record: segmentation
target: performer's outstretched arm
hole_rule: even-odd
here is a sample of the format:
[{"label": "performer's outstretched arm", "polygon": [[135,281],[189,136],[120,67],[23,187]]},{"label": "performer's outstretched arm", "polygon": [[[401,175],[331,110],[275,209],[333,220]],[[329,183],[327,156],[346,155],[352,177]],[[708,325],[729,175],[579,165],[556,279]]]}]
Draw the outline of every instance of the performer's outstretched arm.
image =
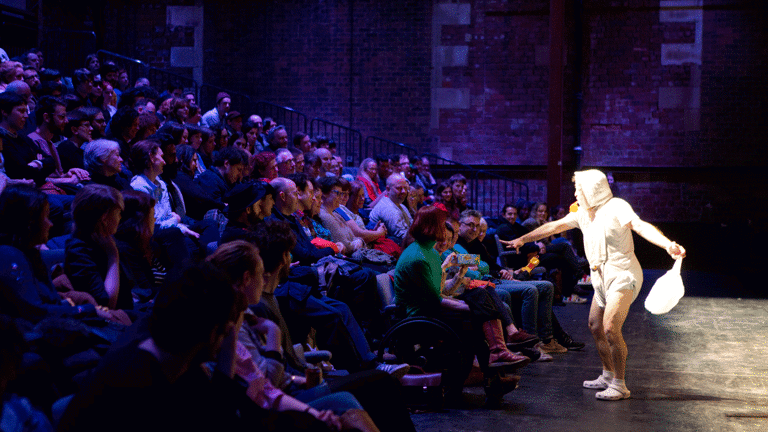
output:
[{"label": "performer's outstretched arm", "polygon": [[676,243],[670,240],[653,225],[638,218],[630,222],[631,229],[650,242],[664,249],[675,259],[686,257],[686,252],[684,248]]},{"label": "performer's outstretched arm", "polygon": [[535,241],[566,231],[572,227],[561,219],[555,221],[549,222],[530,232],[516,239],[509,241],[500,240],[500,242],[509,248],[514,248],[517,250],[526,243]]}]

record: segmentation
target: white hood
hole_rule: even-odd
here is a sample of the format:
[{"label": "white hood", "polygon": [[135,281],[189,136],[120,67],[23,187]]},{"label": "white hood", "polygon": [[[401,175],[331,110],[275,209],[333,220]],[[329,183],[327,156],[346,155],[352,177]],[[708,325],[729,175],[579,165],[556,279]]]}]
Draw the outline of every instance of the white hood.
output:
[{"label": "white hood", "polygon": [[583,192],[586,200],[587,208],[596,208],[601,206],[607,202],[613,197],[607,178],[603,172],[593,169],[592,170],[580,171],[575,172],[575,182],[577,189],[580,188]]}]

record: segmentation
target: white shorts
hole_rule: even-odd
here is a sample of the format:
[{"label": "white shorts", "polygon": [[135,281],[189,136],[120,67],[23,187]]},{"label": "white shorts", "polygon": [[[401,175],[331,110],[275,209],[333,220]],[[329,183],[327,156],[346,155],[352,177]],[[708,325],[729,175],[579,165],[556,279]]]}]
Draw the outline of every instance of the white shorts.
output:
[{"label": "white shorts", "polygon": [[614,266],[610,263],[606,263],[591,271],[591,280],[594,291],[594,298],[600,308],[605,308],[606,304],[606,300],[611,293],[626,290],[633,291],[633,301],[637,298],[643,283],[643,274],[639,262],[634,258],[629,269],[620,269]]}]

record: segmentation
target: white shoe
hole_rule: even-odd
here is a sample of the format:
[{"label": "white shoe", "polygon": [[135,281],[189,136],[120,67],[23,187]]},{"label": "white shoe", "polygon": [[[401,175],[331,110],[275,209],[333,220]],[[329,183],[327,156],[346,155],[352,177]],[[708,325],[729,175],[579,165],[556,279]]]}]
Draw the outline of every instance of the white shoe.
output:
[{"label": "white shoe", "polygon": [[600,400],[613,401],[621,400],[630,398],[630,392],[627,388],[621,389],[615,385],[610,385],[606,390],[596,393],[596,398]]},{"label": "white shoe", "polygon": [[407,374],[411,366],[405,363],[401,364],[389,364],[381,363],[375,367],[377,369],[386,372],[398,380]]},{"label": "white shoe", "polygon": [[607,389],[611,383],[601,374],[597,379],[593,380],[586,380],[582,383],[584,388],[593,389]]},{"label": "white shoe", "polygon": [[564,297],[563,300],[564,303],[579,304],[583,304],[587,302],[587,299],[580,296],[576,294],[573,294],[569,297]]}]

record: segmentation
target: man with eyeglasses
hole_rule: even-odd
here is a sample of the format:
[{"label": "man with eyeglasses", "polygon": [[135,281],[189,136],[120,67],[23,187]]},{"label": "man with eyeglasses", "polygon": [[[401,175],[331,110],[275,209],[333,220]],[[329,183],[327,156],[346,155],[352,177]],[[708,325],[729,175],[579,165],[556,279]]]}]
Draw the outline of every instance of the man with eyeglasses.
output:
[{"label": "man with eyeglasses", "polygon": [[404,204],[409,192],[409,185],[407,180],[401,174],[391,174],[387,180],[387,185],[386,196],[378,202],[371,212],[370,217],[370,221],[375,225],[380,222],[384,223],[391,239],[401,245],[412,223],[412,218]]}]

